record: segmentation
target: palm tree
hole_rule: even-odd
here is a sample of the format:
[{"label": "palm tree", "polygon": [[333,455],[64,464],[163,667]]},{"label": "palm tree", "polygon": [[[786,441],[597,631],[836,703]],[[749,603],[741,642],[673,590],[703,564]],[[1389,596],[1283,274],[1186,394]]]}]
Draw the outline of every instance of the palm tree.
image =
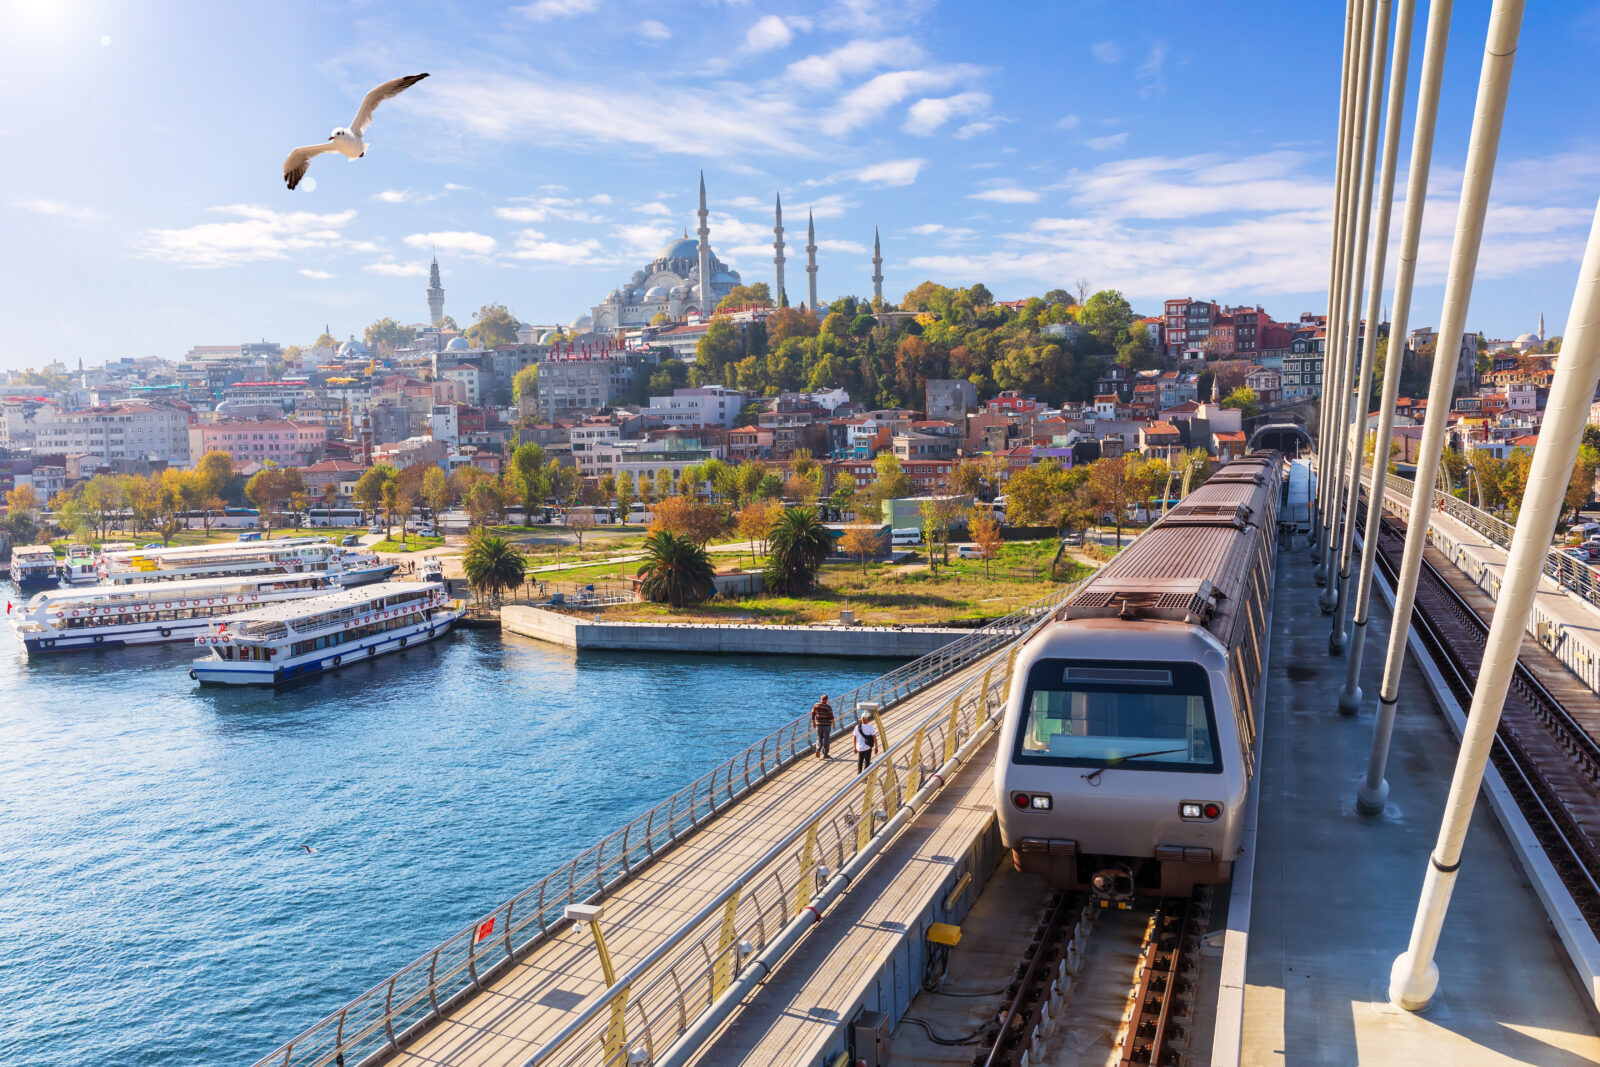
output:
[{"label": "palm tree", "polygon": [[463,568],[470,585],[478,592],[498,599],[505,590],[512,589],[523,582],[526,569],[525,557],[517,547],[505,539],[497,536],[477,534],[470,539],[463,560]]},{"label": "palm tree", "polygon": [[646,538],[643,545],[647,559],[637,573],[643,579],[641,590],[649,600],[676,608],[707,599],[715,593],[715,572],[704,549],[690,540],[667,531],[659,531]]},{"label": "palm tree", "polygon": [[817,573],[823,561],[832,551],[832,537],[813,508],[791,508],[782,512],[774,523],[769,539],[769,557],[764,576],[766,588],[770,591],[793,595],[809,590],[815,583]]}]

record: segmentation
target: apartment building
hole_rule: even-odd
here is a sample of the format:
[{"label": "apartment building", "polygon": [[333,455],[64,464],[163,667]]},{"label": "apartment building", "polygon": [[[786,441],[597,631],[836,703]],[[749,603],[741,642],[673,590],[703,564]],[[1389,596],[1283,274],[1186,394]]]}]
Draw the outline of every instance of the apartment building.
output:
[{"label": "apartment building", "polygon": [[189,452],[196,460],[211,450],[229,453],[236,466],[253,461],[260,463],[271,461],[283,466],[307,467],[320,458],[327,435],[324,427],[279,420],[225,420],[213,423],[198,423],[188,428]]},{"label": "apartment building", "polygon": [[7,405],[6,417],[0,421],[0,445],[10,448],[30,448],[37,453],[90,455],[104,462],[139,459],[186,465],[190,458],[189,412],[186,407],[165,404],[131,402],[69,410],[47,403],[31,409],[21,405]]}]

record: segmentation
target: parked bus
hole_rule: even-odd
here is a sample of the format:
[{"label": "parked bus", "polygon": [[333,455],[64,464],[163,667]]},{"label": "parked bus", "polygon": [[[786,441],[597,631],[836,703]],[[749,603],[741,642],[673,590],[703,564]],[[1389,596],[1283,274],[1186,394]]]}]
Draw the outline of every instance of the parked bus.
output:
[{"label": "parked bus", "polygon": [[355,527],[361,525],[364,516],[360,510],[355,508],[342,508],[310,507],[306,513],[306,525],[310,527]]},{"label": "parked bus", "polygon": [[[214,529],[247,529],[259,525],[259,514],[256,508],[227,507],[220,511],[211,511],[210,516],[210,526]],[[205,526],[206,513],[201,510],[181,512],[180,516],[186,528]]]}]

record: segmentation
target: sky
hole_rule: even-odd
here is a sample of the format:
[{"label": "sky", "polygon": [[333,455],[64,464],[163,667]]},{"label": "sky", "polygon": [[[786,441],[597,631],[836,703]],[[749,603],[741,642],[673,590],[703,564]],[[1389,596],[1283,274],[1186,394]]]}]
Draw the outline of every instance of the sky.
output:
[{"label": "sky", "polygon": [[[759,1],[536,0],[506,6],[453,0],[239,4],[8,0],[0,9],[0,309],[15,328],[0,367],[149,355],[178,358],[194,344],[310,343],[326,325],[343,338],[381,317],[424,321],[427,261],[437,248],[449,311],[463,327],[482,304],[502,303],[527,323],[570,323],[695,223],[697,174],[705,170],[713,249],[748,281],[772,281],[772,197],[784,196],[790,300],[804,300],[805,212],[816,213],[820,296],[870,295],[872,229],[880,228],[890,300],[927,279],[1018,298],[1078,283],[1121,290],[1143,314],[1178,296],[1262,306],[1280,320],[1324,309],[1343,9],[1332,2],[937,3],[932,0],[832,0],[787,6]],[[1600,4],[1528,5],[1468,326],[1502,338],[1533,329],[1541,311],[1551,335],[1562,331],[1599,185]],[[1487,22],[1488,0],[1456,2],[1411,325],[1436,325]],[[431,77],[378,109],[365,159],[320,156],[296,192],[280,179],[284,155],[349,123],[364,91],[389,77],[426,71]],[[1427,4],[1419,4],[1408,94],[1414,101]],[[1412,139],[1409,120],[1401,139],[1399,201]]]}]

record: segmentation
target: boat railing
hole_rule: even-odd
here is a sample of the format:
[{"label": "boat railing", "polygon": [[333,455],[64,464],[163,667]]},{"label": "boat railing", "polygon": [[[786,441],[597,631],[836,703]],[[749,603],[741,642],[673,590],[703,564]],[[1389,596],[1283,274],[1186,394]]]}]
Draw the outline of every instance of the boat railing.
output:
[{"label": "boat railing", "polygon": [[[571,924],[564,914],[568,904],[597,902],[776,773],[815,750],[808,710],[554,869],[550,873],[258,1062],[257,1067],[357,1063],[397,1051],[411,1032],[432,1025],[446,1010],[525,957],[532,949]],[[844,694],[836,703],[836,735],[852,730],[863,710],[882,710],[977,662],[1040,625],[1078,588],[1077,583],[1062,587],[934,651]],[[956,735],[932,731],[946,749]],[[903,764],[908,753],[902,737],[897,757]],[[956,725],[971,730],[970,715]],[[760,911],[763,923],[773,921],[769,911]],[[949,716],[946,708],[930,718]]]}]

